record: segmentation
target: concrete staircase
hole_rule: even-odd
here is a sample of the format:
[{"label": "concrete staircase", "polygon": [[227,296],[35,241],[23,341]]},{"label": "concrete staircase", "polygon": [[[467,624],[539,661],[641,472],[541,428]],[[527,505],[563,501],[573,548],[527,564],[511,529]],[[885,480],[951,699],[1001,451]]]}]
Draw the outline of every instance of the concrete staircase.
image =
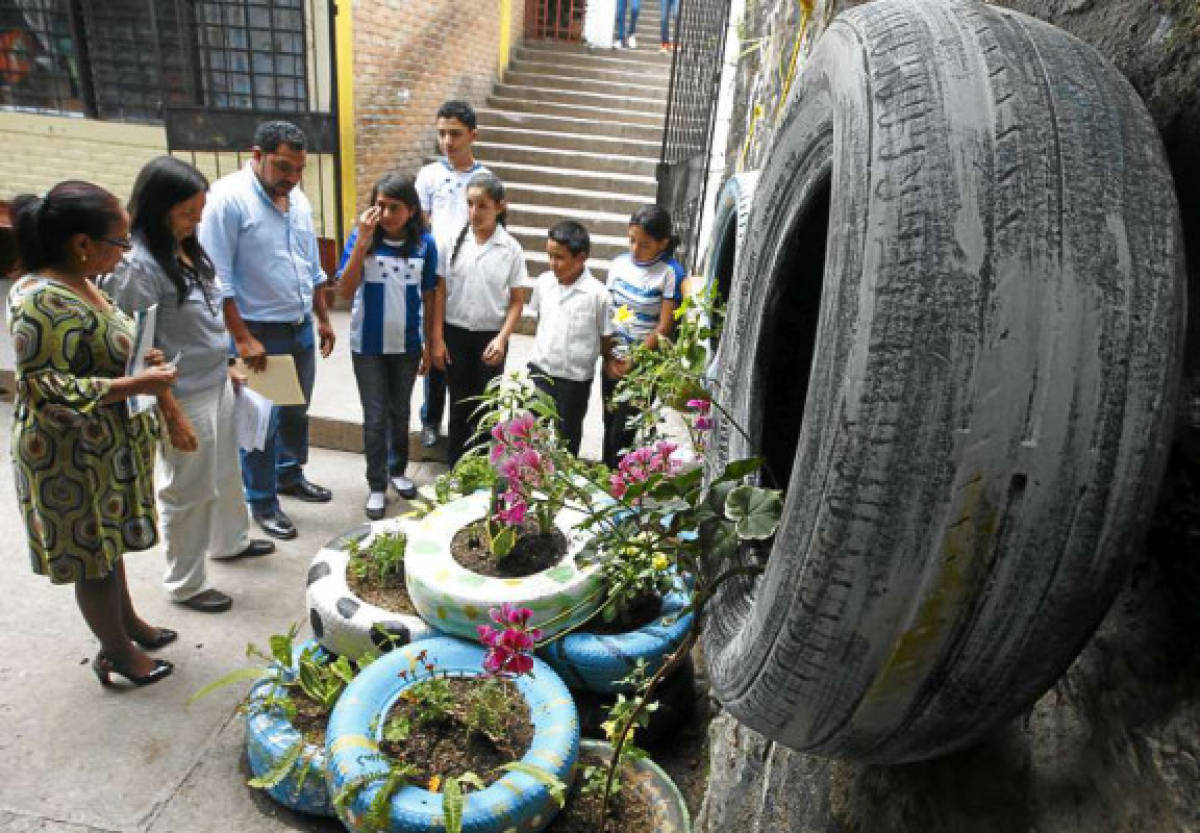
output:
[{"label": "concrete staircase", "polygon": [[655,201],[655,169],[660,153],[670,70],[670,56],[659,52],[659,7],[655,1],[644,5],[639,16],[637,49],[599,50],[580,44],[552,41],[530,41],[518,48],[515,59],[479,113],[479,138],[475,145],[476,157],[503,179],[508,190],[508,228],[525,249],[528,272],[534,277],[548,268],[545,250],[546,228],[561,219],[576,219],[588,229],[592,243],[591,270],[604,280],[610,258],[627,249],[627,226],[630,215],[640,206]]}]

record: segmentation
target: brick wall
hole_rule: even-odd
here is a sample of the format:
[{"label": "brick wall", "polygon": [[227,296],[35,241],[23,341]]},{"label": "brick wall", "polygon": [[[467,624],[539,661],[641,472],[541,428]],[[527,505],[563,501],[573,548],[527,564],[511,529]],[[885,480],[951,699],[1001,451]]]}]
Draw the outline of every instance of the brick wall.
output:
[{"label": "brick wall", "polygon": [[[434,122],[436,110],[445,99],[461,98],[481,108],[497,77],[501,32],[498,0],[429,0],[419,4],[404,0],[381,0],[353,5],[357,204],[361,209],[375,180],[383,173],[394,170],[415,174],[426,156],[436,153]],[[515,46],[521,35],[524,0],[512,0],[509,44]]]},{"label": "brick wall", "polygon": [[42,193],[58,182],[67,179],[81,179],[93,182],[111,191],[123,201],[127,199],[137,174],[145,161],[166,152],[166,136],[163,126],[99,121],[81,118],[0,112],[0,199],[8,200],[21,193]]}]

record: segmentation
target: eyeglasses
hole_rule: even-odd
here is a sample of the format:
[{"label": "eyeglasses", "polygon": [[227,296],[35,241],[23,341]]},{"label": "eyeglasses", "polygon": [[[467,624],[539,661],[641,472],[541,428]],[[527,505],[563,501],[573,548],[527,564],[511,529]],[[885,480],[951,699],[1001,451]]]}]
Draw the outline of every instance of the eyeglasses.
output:
[{"label": "eyeglasses", "polygon": [[132,237],[118,238],[114,238],[103,236],[95,238],[126,251],[130,251],[133,247]]}]

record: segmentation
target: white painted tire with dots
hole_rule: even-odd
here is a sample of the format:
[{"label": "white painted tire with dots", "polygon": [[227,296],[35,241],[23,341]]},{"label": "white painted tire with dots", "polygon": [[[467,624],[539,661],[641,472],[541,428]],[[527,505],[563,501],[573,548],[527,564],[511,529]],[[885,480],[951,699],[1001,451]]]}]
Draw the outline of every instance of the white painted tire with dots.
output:
[{"label": "white painted tire with dots", "polygon": [[449,502],[407,527],[409,533],[406,554],[406,581],[410,597],[420,616],[440,631],[477,641],[477,625],[492,623],[488,612],[506,602],[532,609],[531,625],[543,629],[546,638],[585,620],[603,601],[603,587],[598,566],[578,564],[577,556],[587,539],[587,535],[574,527],[585,517],[574,510],[563,509],[554,521],[570,544],[566,555],[555,567],[521,578],[494,578],[471,572],[457,563],[450,553],[450,543],[459,529],[486,516],[489,499],[488,492],[479,492]]},{"label": "white painted tire with dots", "polygon": [[306,599],[310,625],[316,638],[325,649],[335,654],[357,659],[369,652],[381,652],[403,644],[442,635],[420,617],[386,610],[361,599],[347,585],[347,570],[352,542],[366,548],[377,534],[405,532],[412,522],[405,519],[387,519],[360,526],[330,541],[315,555],[307,575]]},{"label": "white painted tire with dots", "polygon": [[760,176],[760,171],[749,171],[732,175],[724,183],[717,198],[712,229],[710,248],[705,262],[704,281],[706,287],[715,287],[721,303],[728,303],[733,277],[741,260],[755,194]]},{"label": "white painted tire with dots", "polygon": [[733,292],[717,395],[752,438],[748,440],[719,417],[709,464],[764,453],[771,480],[787,487],[784,514],[761,577],[730,580],[707,607],[703,643],[713,692],[733,717],[783,746],[834,757],[888,764],[930,758],[970,744],[1030,707],[1067,668],[1112,603],[1153,505],[1169,444],[1184,330],[1183,244],[1173,184],[1153,122],[1128,82],[1089,45],[1032,18],[972,0],[880,0],[845,11],[825,32],[799,77],[763,169]]}]

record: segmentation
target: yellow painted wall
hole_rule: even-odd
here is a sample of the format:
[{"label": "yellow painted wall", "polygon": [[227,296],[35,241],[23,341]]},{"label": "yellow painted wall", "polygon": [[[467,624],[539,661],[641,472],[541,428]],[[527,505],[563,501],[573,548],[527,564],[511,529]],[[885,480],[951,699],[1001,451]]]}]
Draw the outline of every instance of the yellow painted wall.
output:
[{"label": "yellow painted wall", "polygon": [[123,201],[128,197],[138,171],[147,160],[166,152],[166,135],[163,126],[100,121],[74,117],[50,116],[0,111],[0,199],[8,200],[21,193],[43,193],[58,182],[69,179],[81,179],[93,182],[113,192]]}]

